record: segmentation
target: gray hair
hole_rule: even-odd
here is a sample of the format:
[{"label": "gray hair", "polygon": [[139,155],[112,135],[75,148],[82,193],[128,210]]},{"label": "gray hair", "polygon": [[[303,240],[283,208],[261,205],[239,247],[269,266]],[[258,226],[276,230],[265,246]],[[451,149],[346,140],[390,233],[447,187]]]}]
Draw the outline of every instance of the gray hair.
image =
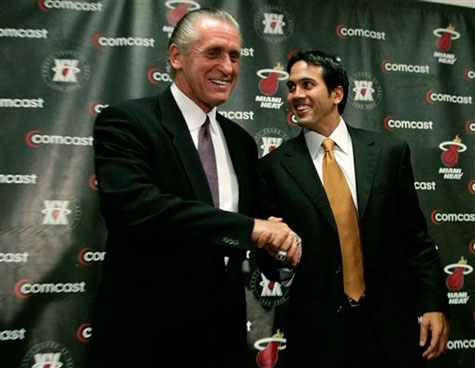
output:
[{"label": "gray hair", "polygon": [[[227,23],[235,27],[238,31],[240,38],[242,38],[239,25],[232,15],[223,10],[214,8],[201,8],[187,13],[181,19],[176,26],[170,38],[168,46],[174,44],[185,54],[189,54],[191,45],[199,36],[196,30],[196,25],[199,20],[207,19],[211,19]],[[176,74],[176,70],[169,64],[171,77],[174,78]]]}]

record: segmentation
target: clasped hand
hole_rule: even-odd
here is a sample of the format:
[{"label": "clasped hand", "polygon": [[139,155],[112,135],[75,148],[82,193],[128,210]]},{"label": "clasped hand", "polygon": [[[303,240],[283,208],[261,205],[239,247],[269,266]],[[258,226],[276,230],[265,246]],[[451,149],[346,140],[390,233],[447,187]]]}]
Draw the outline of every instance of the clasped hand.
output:
[{"label": "clasped hand", "polygon": [[302,243],[300,238],[296,233],[292,231],[286,223],[282,222],[282,218],[270,217],[266,220],[256,219],[252,235],[252,239],[256,244],[258,248],[263,249],[272,257],[281,262],[285,266],[291,265],[295,267],[299,262],[302,254]]}]

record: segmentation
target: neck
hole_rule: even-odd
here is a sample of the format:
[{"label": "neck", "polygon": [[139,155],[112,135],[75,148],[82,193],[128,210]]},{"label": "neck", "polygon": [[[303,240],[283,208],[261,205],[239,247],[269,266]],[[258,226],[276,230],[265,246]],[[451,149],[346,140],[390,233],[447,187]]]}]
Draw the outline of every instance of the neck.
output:
[{"label": "neck", "polygon": [[326,137],[329,137],[338,126],[340,121],[340,114],[336,113],[318,122],[314,126],[310,127],[310,129]]},{"label": "neck", "polygon": [[183,79],[182,74],[179,74],[175,76],[174,82],[180,91],[193,101],[197,106],[203,110],[206,114],[210,112],[213,108],[213,106],[211,106],[202,101],[197,98],[196,97],[191,89],[187,83]]}]

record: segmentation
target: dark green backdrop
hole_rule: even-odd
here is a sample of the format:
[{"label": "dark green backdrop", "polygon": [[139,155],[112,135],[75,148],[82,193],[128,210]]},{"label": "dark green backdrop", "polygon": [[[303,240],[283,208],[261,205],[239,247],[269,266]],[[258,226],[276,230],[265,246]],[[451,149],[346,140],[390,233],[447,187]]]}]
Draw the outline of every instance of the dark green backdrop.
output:
[{"label": "dark green backdrop", "polygon": [[[241,24],[243,39],[241,76],[231,99],[218,110],[242,126],[256,139],[262,156],[299,132],[285,103],[287,74],[280,69],[295,49],[320,49],[340,55],[351,80],[349,100],[344,117],[350,124],[406,139],[412,148],[416,187],[432,235],[438,244],[447,279],[447,291],[451,306],[451,335],[446,355],[430,367],[473,367],[475,343],[473,288],[475,197],[474,143],[475,10],[413,2],[385,1],[304,0],[296,1],[206,1],[27,0],[19,1],[1,1],[0,26],[1,57],[0,104],[1,163],[0,174],[0,367],[29,368],[43,358],[42,364],[60,362],[64,368],[84,367],[88,341],[94,327],[90,325],[93,299],[104,257],[105,227],[98,211],[98,198],[93,166],[92,129],[95,117],[103,107],[118,100],[156,94],[170,84],[166,61],[168,37],[176,22],[185,12],[196,7],[215,6],[230,11]],[[250,261],[244,264],[248,280],[248,307],[249,367],[258,367],[255,356],[271,343],[279,346],[278,355],[285,354],[285,313],[287,290],[281,285],[268,283]],[[163,297],[151,285],[149,298]],[[124,339],[140,338],[123,330]],[[278,330],[284,337],[271,338]],[[200,331],[189,331],[198,339]]]}]

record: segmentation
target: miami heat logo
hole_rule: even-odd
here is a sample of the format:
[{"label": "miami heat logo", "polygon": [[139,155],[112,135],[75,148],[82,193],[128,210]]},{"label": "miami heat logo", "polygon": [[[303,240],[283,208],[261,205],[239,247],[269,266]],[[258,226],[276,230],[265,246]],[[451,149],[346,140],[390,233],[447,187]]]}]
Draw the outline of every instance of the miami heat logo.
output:
[{"label": "miami heat logo", "polygon": [[459,33],[455,31],[455,28],[451,23],[447,28],[443,29],[435,29],[433,32],[436,37],[437,35],[436,45],[438,49],[442,52],[447,52],[451,50],[452,46],[452,41],[457,39],[461,37]]},{"label": "miami heat logo", "polygon": [[286,339],[283,338],[284,334],[278,330],[272,337],[268,338],[264,338],[256,341],[254,347],[259,350],[259,351],[256,357],[256,361],[257,365],[261,368],[273,368],[277,364],[278,358],[278,351],[282,350],[286,348]]},{"label": "miami heat logo", "polygon": [[257,74],[261,79],[258,86],[261,93],[266,96],[270,96],[274,95],[277,91],[279,86],[279,81],[286,80],[289,76],[287,72],[282,69],[284,69],[281,63],[279,63],[272,69],[262,69],[257,72]]},{"label": "miami heat logo", "polygon": [[172,9],[167,13],[167,20],[170,25],[175,26],[188,11],[195,10],[200,8],[199,4],[193,1],[188,1],[184,0],[178,1],[168,0],[165,4],[168,8]]},{"label": "miami heat logo", "polygon": [[452,264],[445,266],[444,271],[449,274],[446,280],[446,285],[449,290],[453,291],[457,291],[461,290],[464,284],[464,276],[469,274],[473,271],[473,267],[467,264],[467,260],[463,257],[461,257],[457,264]]},{"label": "miami heat logo", "polygon": [[163,25],[162,31],[166,33],[168,38],[170,38],[173,32],[176,25],[183,17],[189,11],[196,10],[200,8],[200,6],[197,2],[189,0],[167,0],[164,5],[169,9],[166,15],[166,18],[169,25]]},{"label": "miami heat logo", "polygon": [[467,150],[467,146],[461,143],[462,142],[461,138],[457,135],[452,141],[440,143],[439,147],[442,151],[441,159],[445,166],[450,168],[455,166],[458,163],[459,153],[463,152]]}]

